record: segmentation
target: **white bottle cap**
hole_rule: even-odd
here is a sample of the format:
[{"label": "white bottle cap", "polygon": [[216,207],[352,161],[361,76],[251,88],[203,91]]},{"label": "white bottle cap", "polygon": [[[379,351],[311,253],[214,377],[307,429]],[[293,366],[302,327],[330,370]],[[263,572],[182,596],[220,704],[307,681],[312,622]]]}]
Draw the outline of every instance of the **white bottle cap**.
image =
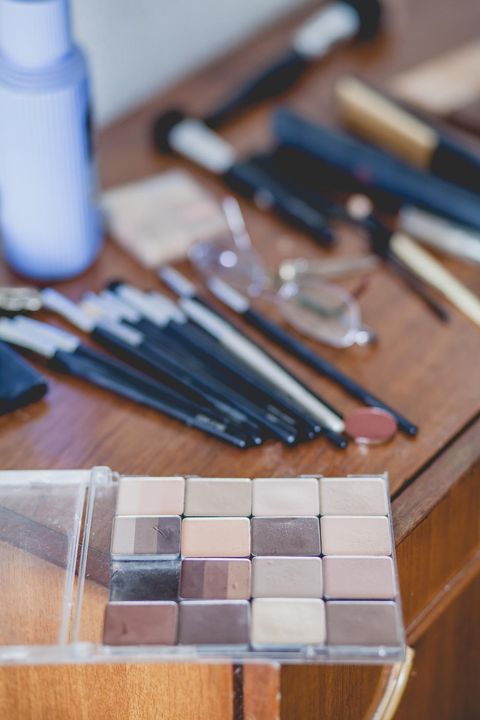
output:
[{"label": "white bottle cap", "polygon": [[25,68],[44,68],[54,63],[68,53],[72,44],[68,0],[0,0],[0,54],[13,64]]}]

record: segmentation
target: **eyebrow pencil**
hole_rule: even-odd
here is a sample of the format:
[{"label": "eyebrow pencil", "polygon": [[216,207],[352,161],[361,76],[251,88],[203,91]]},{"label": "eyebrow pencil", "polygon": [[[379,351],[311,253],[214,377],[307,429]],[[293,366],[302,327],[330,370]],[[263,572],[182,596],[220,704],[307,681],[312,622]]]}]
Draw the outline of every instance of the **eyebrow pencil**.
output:
[{"label": "eyebrow pencil", "polygon": [[206,282],[210,290],[216,297],[242,317],[246,322],[254,327],[282,347],[296,356],[341,387],[348,393],[369,407],[379,407],[387,411],[394,416],[400,429],[410,436],[415,436],[418,431],[418,427],[399,413],[322,357],[277,324],[271,321],[262,314],[251,307],[249,300],[226,283],[218,278],[212,278]]},{"label": "eyebrow pencil", "polygon": [[133,401],[169,416],[239,448],[247,448],[253,444],[252,440],[240,433],[236,427],[224,423],[221,418],[210,413],[200,406],[188,401],[177,393],[161,386],[142,374],[105,355],[82,344],[79,338],[58,328],[23,317],[17,317],[13,319],[0,318],[0,338],[7,342],[24,348],[46,358],[49,366],[58,371],[81,378]]},{"label": "eyebrow pencil", "polygon": [[[262,406],[275,421],[294,431],[299,438],[310,439],[318,436],[321,431],[320,424],[304,414],[304,410],[252,369],[243,363],[200,327],[192,322],[172,301],[156,292],[149,291],[148,296],[162,312],[162,318],[149,305],[147,310],[143,301],[142,314],[138,310],[138,299],[135,293],[136,289],[118,281],[110,284],[116,298],[131,304],[131,310],[136,306],[137,320],[134,326],[142,330],[152,342],[167,345],[171,351],[182,355],[182,361],[194,371],[199,368],[211,378],[218,379],[235,388],[251,401]],[[143,313],[147,312],[148,318]]]},{"label": "eyebrow pencil", "polygon": [[442,131],[403,107],[394,100],[353,76],[343,76],[336,83],[334,93],[340,117],[347,127],[363,138],[396,155],[411,165],[479,194],[480,192],[480,157],[454,137]]},{"label": "eyebrow pencil", "polygon": [[[346,446],[347,441],[341,434],[345,428],[341,414],[316,395],[272,357],[256,345],[253,341],[220,315],[203,300],[198,298],[194,286],[179,273],[166,266],[159,271],[159,276],[173,291],[180,295],[179,306],[187,315],[211,334],[222,344],[261,374],[291,397],[321,424],[323,432],[327,438],[340,447]],[[190,285],[190,290],[186,292],[186,283]]]},{"label": "eyebrow pencil", "polygon": [[218,127],[240,112],[269,98],[275,97],[293,85],[313,62],[327,55],[333,48],[354,38],[365,41],[374,37],[380,31],[382,16],[382,4],[377,0],[341,0],[322,7],[296,29],[285,52],[256,74],[248,79],[228,97],[206,116],[205,122],[212,127]]},{"label": "eyebrow pencil", "polygon": [[302,172],[305,179],[311,179],[313,187],[318,186],[318,178],[327,172],[330,185],[345,192],[358,191],[371,195],[382,204],[395,202],[396,206],[406,204],[414,206],[476,230],[480,230],[480,205],[477,195],[407,164],[387,153],[372,147],[345,133],[307,120],[287,110],[276,112],[274,121],[275,135],[281,146],[291,151],[287,153],[293,171],[295,164],[298,172]]},{"label": "eyebrow pencil", "polygon": [[255,159],[241,161],[237,160],[234,148],[205,124],[202,120],[187,116],[180,111],[172,110],[157,119],[153,132],[154,146],[161,152],[174,152],[186,158],[198,166],[220,177],[227,186],[253,202],[261,209],[270,209],[295,227],[311,235],[317,242],[327,245],[332,243],[333,237],[326,217],[319,211],[293,195],[272,175],[256,164]]}]

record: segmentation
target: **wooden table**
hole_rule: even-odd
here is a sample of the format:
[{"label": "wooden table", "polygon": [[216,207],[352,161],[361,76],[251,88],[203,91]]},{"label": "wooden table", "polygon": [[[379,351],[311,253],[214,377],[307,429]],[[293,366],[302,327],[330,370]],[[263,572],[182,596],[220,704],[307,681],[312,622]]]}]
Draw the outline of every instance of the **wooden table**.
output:
[{"label": "wooden table", "polygon": [[[480,716],[479,672],[480,542],[480,422],[480,332],[454,309],[448,326],[440,324],[395,276],[383,269],[375,273],[361,303],[364,320],[380,333],[379,346],[338,351],[322,348],[322,353],[417,423],[421,431],[415,440],[400,435],[391,443],[370,450],[351,444],[346,452],[337,451],[321,440],[290,450],[274,442],[247,452],[232,449],[156,414],[77,381],[46,372],[51,387],[47,400],[0,420],[0,455],[2,468],[72,468],[106,464],[121,472],[138,474],[269,475],[376,473],[388,470],[390,475],[399,568],[408,638],[416,653],[412,672],[396,718],[469,720]],[[273,718],[338,718],[344,720],[372,717],[388,679],[386,670],[376,667],[297,667],[242,669],[223,666],[83,666],[14,668],[0,669],[0,718],[103,718],[246,720]],[[461,44],[479,34],[480,16],[479,0],[461,0],[453,5],[447,0],[391,0],[387,33],[369,46],[342,48],[311,70],[297,88],[282,100],[312,119],[333,121],[331,85],[341,72],[352,71],[380,82],[415,63]],[[150,144],[149,130],[153,116],[174,104],[201,113],[212,107],[228,88],[282,48],[296,22],[308,14],[308,7],[274,25],[243,47],[138,109],[99,134],[99,154],[104,188],[183,164],[175,159],[157,157]],[[269,215],[242,203],[254,242],[270,266],[287,256],[327,257],[329,253]],[[108,241],[94,267],[81,277],[58,288],[77,299],[85,289],[99,290],[111,278],[123,277],[146,288],[158,285],[154,277]],[[270,133],[270,107],[254,111],[226,128],[223,135],[245,154],[268,145]],[[334,404],[347,411],[355,403],[339,389],[275,348],[271,351]],[[446,263],[472,289],[480,293],[479,270],[452,260]],[[357,253],[362,241],[342,232],[336,253]],[[219,198],[223,191],[218,183],[190,166],[189,170]],[[20,282],[2,266],[1,282]]]}]

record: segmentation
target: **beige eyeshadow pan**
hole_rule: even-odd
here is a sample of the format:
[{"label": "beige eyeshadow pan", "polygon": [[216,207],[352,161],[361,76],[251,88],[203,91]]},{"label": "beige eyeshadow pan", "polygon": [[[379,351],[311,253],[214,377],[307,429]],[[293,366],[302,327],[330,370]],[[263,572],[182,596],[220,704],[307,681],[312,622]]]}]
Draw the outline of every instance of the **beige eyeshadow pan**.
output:
[{"label": "beige eyeshadow pan", "polygon": [[252,597],[311,598],[322,598],[322,560],[318,557],[254,557],[252,561]]},{"label": "beige eyeshadow pan", "polygon": [[324,591],[326,598],[345,599],[393,599],[395,595],[395,586],[393,562],[391,557],[329,556],[323,559]]},{"label": "beige eyeshadow pan", "polygon": [[250,479],[244,478],[209,478],[191,477],[186,480],[185,508],[184,512],[185,516],[250,516],[252,503],[252,483]]},{"label": "beige eyeshadow pan", "polygon": [[320,514],[325,515],[387,515],[388,506],[384,479],[380,477],[372,478],[330,478],[322,477],[319,481],[320,503]]},{"label": "beige eyeshadow pan", "polygon": [[185,557],[219,557],[248,557],[250,553],[250,518],[241,517],[203,518],[192,517],[183,519],[182,528],[181,553]]},{"label": "beige eyeshadow pan", "polygon": [[252,514],[256,516],[314,516],[319,514],[318,480],[314,478],[302,478],[254,478],[253,483]]},{"label": "beige eyeshadow pan", "polygon": [[364,555],[383,556],[390,555],[392,551],[388,518],[381,516],[322,516],[321,521],[321,531],[322,551],[324,555]]},{"label": "beige eyeshadow pan", "polygon": [[326,637],[325,612],[324,602],[320,599],[301,599],[260,598],[252,600],[251,644],[256,648],[275,647],[293,647],[311,644],[324,644]]},{"label": "beige eyeshadow pan", "polygon": [[167,477],[163,478],[153,477],[122,477],[119,482],[116,515],[149,515],[153,516],[164,515],[182,515],[184,510],[185,481],[183,477]]}]

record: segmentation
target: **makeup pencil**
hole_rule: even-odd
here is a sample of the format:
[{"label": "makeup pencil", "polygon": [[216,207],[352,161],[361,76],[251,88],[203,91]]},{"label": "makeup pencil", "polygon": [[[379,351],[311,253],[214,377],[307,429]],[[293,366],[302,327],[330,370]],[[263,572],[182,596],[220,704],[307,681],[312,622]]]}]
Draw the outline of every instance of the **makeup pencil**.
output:
[{"label": "makeup pencil", "polygon": [[335,85],[335,97],[340,116],[346,126],[368,141],[376,144],[414,166],[453,183],[460,185],[476,193],[480,193],[480,157],[463,145],[459,140],[436,128],[403,107],[392,99],[353,76],[342,76]]},{"label": "makeup pencil", "polygon": [[339,447],[346,447],[347,441],[341,434],[345,427],[341,414],[312,392],[293,375],[245,335],[234,327],[230,322],[222,317],[203,300],[199,301],[197,294],[193,296],[184,294],[184,284],[185,278],[171,268],[162,268],[159,272],[160,277],[168,284],[171,289],[180,294],[179,306],[189,317],[215,337],[222,344],[274,384],[291,397],[319,422],[326,437]]},{"label": "makeup pencil", "polygon": [[357,383],[288,332],[256,311],[251,308],[249,300],[218,278],[212,278],[208,283],[208,287],[214,295],[229,307],[244,318],[247,322],[279,345],[295,355],[319,372],[333,381],[354,397],[362,401],[365,405],[382,408],[390,413],[395,417],[400,428],[408,435],[416,436],[418,428],[403,416]]},{"label": "makeup pencil", "polygon": [[0,318],[0,336],[4,341],[24,348],[46,358],[49,366],[58,371],[78,377],[169,416],[239,448],[247,448],[253,444],[249,438],[241,434],[237,428],[225,424],[221,419],[169,389],[163,388],[145,376],[118,362],[82,344],[79,338],[58,328],[22,317],[12,319]]}]

